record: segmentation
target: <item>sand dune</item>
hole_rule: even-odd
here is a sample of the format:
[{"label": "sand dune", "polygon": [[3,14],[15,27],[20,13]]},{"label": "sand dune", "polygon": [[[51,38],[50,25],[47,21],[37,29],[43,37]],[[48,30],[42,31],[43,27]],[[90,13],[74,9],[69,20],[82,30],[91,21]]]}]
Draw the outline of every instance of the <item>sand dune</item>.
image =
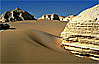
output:
[{"label": "sand dune", "polygon": [[12,63],[12,62],[15,63],[26,63],[24,62],[29,63],[61,63],[59,64],[64,63],[88,63],[86,64],[91,63],[98,63],[98,61],[96,61],[86,58],[82,58],[76,57],[67,51],[61,48],[60,46],[62,39],[63,38],[59,37],[60,33],[62,32],[64,28],[67,23],[67,22],[50,21],[43,20],[41,21],[30,21],[18,22],[8,23],[12,26],[10,27],[14,27],[17,29],[11,30],[11,29],[1,32],[0,33],[1,38],[2,36],[1,41],[1,62]]}]

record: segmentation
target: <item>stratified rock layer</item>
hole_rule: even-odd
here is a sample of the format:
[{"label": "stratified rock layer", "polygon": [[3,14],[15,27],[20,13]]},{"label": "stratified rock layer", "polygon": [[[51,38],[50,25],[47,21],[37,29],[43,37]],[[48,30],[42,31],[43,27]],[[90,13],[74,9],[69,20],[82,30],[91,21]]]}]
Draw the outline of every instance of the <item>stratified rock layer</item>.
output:
[{"label": "stratified rock layer", "polygon": [[62,43],[64,48],[70,50],[73,54],[77,54],[75,55],[82,57],[80,56],[84,56],[95,60],[99,60],[99,4],[82,12],[76,17],[73,18],[72,21],[69,22],[66,26],[64,30],[61,34],[61,35],[64,39]]},{"label": "stratified rock layer", "polygon": [[11,21],[12,22],[16,21],[29,20],[35,20],[34,16],[25,11],[20,9],[20,8],[17,7],[16,9],[9,11],[6,12],[1,15],[0,20],[2,22],[7,22]]}]

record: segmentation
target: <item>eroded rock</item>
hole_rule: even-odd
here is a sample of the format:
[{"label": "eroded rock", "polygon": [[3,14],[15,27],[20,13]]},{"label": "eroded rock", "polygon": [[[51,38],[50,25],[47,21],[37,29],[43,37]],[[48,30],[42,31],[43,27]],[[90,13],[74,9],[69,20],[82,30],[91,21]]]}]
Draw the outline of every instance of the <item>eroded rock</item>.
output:
[{"label": "eroded rock", "polygon": [[59,18],[57,14],[48,14],[46,15],[41,16],[43,17],[38,18],[38,20],[43,20],[41,19],[50,20],[59,20]]},{"label": "eroded rock", "polygon": [[64,18],[63,17],[63,21],[72,21],[73,18],[77,16],[75,15],[71,15],[69,16],[68,16]]},{"label": "eroded rock", "polygon": [[66,26],[64,30],[61,34],[61,38],[62,37],[65,39],[62,41],[62,45],[64,45],[63,47],[66,49],[70,50],[73,54],[76,54],[76,56],[81,56],[79,57],[84,56],[95,60],[99,60],[99,4],[82,12],[77,16],[72,19]]},{"label": "eroded rock", "polygon": [[10,27],[10,25],[6,24],[0,24],[0,30],[5,29],[9,29]]},{"label": "eroded rock", "polygon": [[11,22],[9,21],[13,22],[16,21],[29,20],[36,20],[33,15],[32,15],[25,11],[20,9],[20,8],[17,7],[16,9],[9,11],[6,12],[1,15],[0,20],[3,22]]}]

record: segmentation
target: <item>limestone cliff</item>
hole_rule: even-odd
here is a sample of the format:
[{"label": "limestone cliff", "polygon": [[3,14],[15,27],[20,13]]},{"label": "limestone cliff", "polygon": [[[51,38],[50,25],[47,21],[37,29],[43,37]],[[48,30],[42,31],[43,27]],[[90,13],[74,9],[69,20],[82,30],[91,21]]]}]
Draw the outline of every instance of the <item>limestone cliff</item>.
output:
[{"label": "limestone cliff", "polygon": [[7,22],[12,21],[10,22],[16,21],[29,20],[35,20],[34,16],[25,11],[20,9],[20,8],[17,7],[16,9],[9,11],[6,12],[1,15],[0,20],[2,22]]}]

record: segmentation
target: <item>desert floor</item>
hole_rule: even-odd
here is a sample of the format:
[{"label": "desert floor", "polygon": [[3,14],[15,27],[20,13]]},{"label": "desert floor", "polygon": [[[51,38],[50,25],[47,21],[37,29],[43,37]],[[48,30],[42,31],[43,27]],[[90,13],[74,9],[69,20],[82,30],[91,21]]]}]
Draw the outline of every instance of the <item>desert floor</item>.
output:
[{"label": "desert floor", "polygon": [[34,21],[31,20],[27,21],[23,21],[13,22],[8,23],[11,27],[12,28],[4,31],[2,31],[0,32],[1,40],[1,46],[0,44],[1,50],[0,48],[1,52],[1,62],[4,63],[38,63],[42,64],[47,63],[57,63],[55,64],[59,63],[61,64],[63,63],[72,64],[76,63],[74,64],[79,64],[83,63],[88,64],[92,63],[97,64],[98,62],[99,61],[95,61],[87,58],[80,58],[73,55],[68,51],[65,50],[60,47],[60,46],[62,39],[63,38],[59,37],[64,28],[67,23],[67,22],[51,21],[44,20]]}]

